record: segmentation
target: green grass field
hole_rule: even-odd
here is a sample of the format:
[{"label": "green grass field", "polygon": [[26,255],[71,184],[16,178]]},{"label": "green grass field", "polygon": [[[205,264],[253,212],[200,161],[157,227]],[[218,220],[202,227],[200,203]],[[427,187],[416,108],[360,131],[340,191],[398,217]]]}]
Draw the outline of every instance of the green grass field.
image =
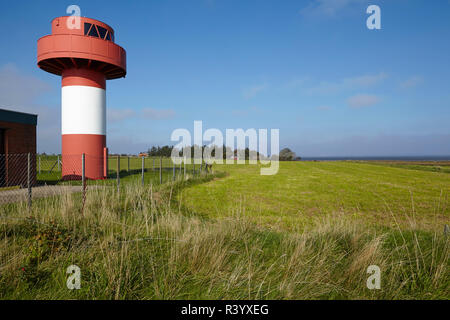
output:
[{"label": "green grass field", "polygon": [[[214,165],[214,175],[190,175],[173,182],[141,185],[139,175],[128,175],[119,191],[111,185],[87,189],[85,201],[79,193],[34,200],[30,211],[25,202],[0,206],[0,299],[450,299],[450,277],[449,268],[450,236],[443,232],[444,224],[449,224],[449,208],[450,174],[367,163],[337,162],[282,162],[276,176],[261,176],[257,165]],[[81,290],[68,290],[66,268],[73,263],[81,268]],[[378,265],[381,271],[381,290],[370,290],[366,287],[367,269],[371,265]]]},{"label": "green grass field", "polygon": [[224,217],[232,215],[237,212],[253,218],[255,222],[274,227],[282,226],[287,227],[298,226],[324,215],[334,215],[344,218],[351,218],[372,225],[394,226],[397,220],[404,227],[416,226],[420,228],[442,230],[445,223],[449,224],[450,208],[449,204],[450,186],[450,174],[446,173],[412,170],[402,168],[350,162],[281,162],[278,174],[271,176],[261,176],[257,165],[229,165],[217,166],[216,170],[227,171],[228,177],[186,189],[180,194],[189,209],[210,217]]}]

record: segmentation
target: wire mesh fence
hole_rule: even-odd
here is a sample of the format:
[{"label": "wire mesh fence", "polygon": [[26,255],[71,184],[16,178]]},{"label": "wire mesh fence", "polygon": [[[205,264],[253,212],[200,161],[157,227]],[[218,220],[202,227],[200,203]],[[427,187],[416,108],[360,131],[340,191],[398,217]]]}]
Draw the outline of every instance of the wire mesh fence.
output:
[{"label": "wire mesh fence", "polygon": [[120,192],[120,185],[134,183],[144,186],[160,184],[186,179],[194,176],[211,172],[210,168],[203,162],[197,165],[181,159],[176,165],[171,158],[155,157],[118,156],[112,155],[106,157],[80,154],[74,155],[9,154],[0,154],[0,205],[7,203],[26,201],[31,205],[32,199],[59,195],[69,192],[85,192],[88,187],[116,187]]},{"label": "wire mesh fence", "polygon": [[0,154],[0,204],[10,202],[11,200],[24,201],[29,201],[28,195],[29,189],[37,182],[36,177],[35,155],[31,154]]}]

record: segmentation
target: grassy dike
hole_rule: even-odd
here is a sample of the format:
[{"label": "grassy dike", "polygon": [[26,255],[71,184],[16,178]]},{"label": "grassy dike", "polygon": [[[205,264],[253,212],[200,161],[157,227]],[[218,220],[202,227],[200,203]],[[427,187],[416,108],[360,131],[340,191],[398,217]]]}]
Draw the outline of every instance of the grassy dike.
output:
[{"label": "grassy dike", "polygon": [[[114,187],[89,188],[84,205],[80,194],[69,194],[65,196],[36,200],[31,213],[23,203],[0,207],[0,299],[335,299],[449,299],[449,237],[438,231],[396,227],[371,228],[354,220],[328,214],[318,215],[300,228],[269,228],[266,223],[255,223],[254,215],[238,209],[227,215],[208,214],[193,207],[193,197],[186,199],[184,192],[234,179],[234,173],[222,174],[171,183],[158,187],[143,187],[132,183],[122,185],[120,195]],[[81,290],[68,290],[66,286],[66,268],[73,263],[81,268]],[[366,288],[367,266],[377,264],[382,272],[380,290],[370,290]],[[214,205],[221,208],[228,204],[223,201]],[[228,190],[235,192],[231,183]]]}]

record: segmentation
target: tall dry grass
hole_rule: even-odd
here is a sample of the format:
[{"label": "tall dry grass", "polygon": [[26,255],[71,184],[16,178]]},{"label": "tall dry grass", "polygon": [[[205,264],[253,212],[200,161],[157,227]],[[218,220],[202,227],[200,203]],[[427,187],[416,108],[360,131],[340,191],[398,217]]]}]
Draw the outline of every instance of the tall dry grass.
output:
[{"label": "tall dry grass", "polygon": [[[225,219],[209,219],[187,211],[174,200],[179,189],[191,182],[175,182],[158,188],[129,185],[122,187],[120,195],[114,187],[89,188],[83,207],[81,194],[68,194],[58,197],[36,200],[30,212],[24,203],[3,206],[0,210],[0,298],[5,299],[274,299],[449,299],[449,239],[443,234],[424,231],[369,227],[336,217],[329,216],[319,219],[315,223],[295,232],[271,231],[265,227],[256,225],[240,211]],[[66,269],[71,263],[81,267],[81,289],[72,291],[66,288]],[[378,265],[381,270],[381,290],[369,290],[366,286],[368,265]]]}]

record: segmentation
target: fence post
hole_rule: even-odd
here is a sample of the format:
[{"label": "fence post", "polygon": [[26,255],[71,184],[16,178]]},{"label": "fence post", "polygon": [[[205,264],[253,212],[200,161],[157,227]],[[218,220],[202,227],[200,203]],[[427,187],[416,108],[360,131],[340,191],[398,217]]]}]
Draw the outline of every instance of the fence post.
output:
[{"label": "fence post", "polygon": [[57,166],[59,172],[60,170],[60,158],[58,154],[57,159]]},{"label": "fence post", "polygon": [[186,157],[184,157],[184,168],[183,172],[184,176],[184,180],[186,177]]},{"label": "fence post", "polygon": [[104,147],[103,152],[103,166],[104,172],[103,170],[103,175],[105,179],[108,179],[109,163],[109,161],[108,156],[109,158],[108,152],[108,148]]},{"label": "fence post", "polygon": [[41,174],[41,156],[39,156],[39,174]]},{"label": "fence post", "polygon": [[162,157],[160,157],[160,168],[159,172],[160,184],[162,184]]},{"label": "fence post", "polygon": [[142,186],[144,186],[144,178],[145,158],[146,157],[142,156]]},{"label": "fence post", "polygon": [[85,153],[82,154],[82,160],[81,158],[82,164],[82,184],[83,200],[85,196],[86,185],[85,172]]},{"label": "fence post", "polygon": [[119,194],[120,190],[120,155],[118,155],[117,158],[117,191]]},{"label": "fence post", "polygon": [[201,175],[203,168],[203,158],[202,160],[199,173]]},{"label": "fence post", "polygon": [[176,179],[176,167],[174,162],[173,161],[172,159],[173,165],[173,181],[177,180]]},{"label": "fence post", "polygon": [[31,153],[28,153],[27,166],[27,178],[28,196],[28,205],[29,209],[31,209],[32,201],[32,197],[31,178]]},{"label": "fence post", "polygon": [[130,170],[130,158],[128,155],[127,160],[128,161],[127,168],[127,172],[131,171]]}]

